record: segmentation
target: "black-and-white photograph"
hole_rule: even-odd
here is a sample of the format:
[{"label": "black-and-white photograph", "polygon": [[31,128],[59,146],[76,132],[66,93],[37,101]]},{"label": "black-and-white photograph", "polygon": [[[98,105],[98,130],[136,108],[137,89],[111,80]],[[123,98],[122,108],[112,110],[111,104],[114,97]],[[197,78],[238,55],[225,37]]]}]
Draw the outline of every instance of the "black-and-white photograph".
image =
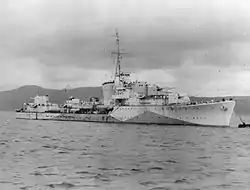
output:
[{"label": "black-and-white photograph", "polygon": [[246,0],[0,0],[0,63],[1,67],[0,84],[0,190],[7,190],[237,190],[250,190],[249,172],[250,150],[250,71],[250,2]]}]

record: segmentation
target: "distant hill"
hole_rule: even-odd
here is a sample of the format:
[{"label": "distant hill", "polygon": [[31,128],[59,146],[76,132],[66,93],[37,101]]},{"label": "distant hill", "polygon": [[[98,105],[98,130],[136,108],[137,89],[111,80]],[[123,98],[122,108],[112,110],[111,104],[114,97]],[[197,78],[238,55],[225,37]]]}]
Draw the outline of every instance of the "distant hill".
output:
[{"label": "distant hill", "polygon": [[[10,111],[20,107],[24,102],[28,102],[32,99],[29,98],[36,96],[37,94],[42,95],[49,95],[51,101],[60,104],[64,103],[68,98],[70,96],[74,96],[83,100],[88,100],[92,96],[96,96],[103,100],[102,90],[101,92],[101,87],[83,87],[65,90],[63,88],[62,90],[48,89],[37,86],[31,85],[23,86],[19,88],[13,90],[0,92],[0,110]],[[236,113],[241,114],[246,114],[250,113],[250,96],[237,96],[232,98],[237,100],[237,104],[235,108]],[[216,100],[220,100],[224,97],[195,97],[191,96],[190,99],[197,102],[204,101],[208,101],[213,99]],[[224,98],[229,98],[228,96]]]},{"label": "distant hill", "polygon": [[0,92],[0,110],[7,110],[5,111],[13,110],[22,106],[24,102],[29,102],[32,100],[29,98],[36,96],[37,94],[42,95],[49,95],[51,101],[55,103],[61,104],[65,102],[65,100],[67,100],[69,96],[74,96],[79,98],[83,100],[87,100],[90,96],[102,97],[102,94],[101,87],[84,87],[71,89],[67,89],[67,91],[63,89],[62,90],[48,89],[37,86],[23,86],[19,88],[13,90]]}]

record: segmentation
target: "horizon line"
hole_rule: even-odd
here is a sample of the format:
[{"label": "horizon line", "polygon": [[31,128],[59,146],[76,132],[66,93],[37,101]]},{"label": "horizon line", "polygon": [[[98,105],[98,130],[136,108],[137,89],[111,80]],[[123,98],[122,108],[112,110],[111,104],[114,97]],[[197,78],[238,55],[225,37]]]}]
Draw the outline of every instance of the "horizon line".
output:
[{"label": "horizon line", "polygon": [[[18,86],[18,87],[6,90],[0,90],[0,92],[8,92],[13,91],[19,89],[23,87],[36,87],[49,90],[56,90],[60,91],[64,90],[71,90],[79,88],[101,88],[101,86],[86,86],[72,87],[69,89],[66,88],[68,87],[67,86],[63,88],[50,88],[37,85],[21,85],[23,86]],[[213,96],[205,95],[194,95],[187,93],[189,97],[208,98],[225,97],[249,97],[250,95],[249,96],[247,95],[217,95]]]}]

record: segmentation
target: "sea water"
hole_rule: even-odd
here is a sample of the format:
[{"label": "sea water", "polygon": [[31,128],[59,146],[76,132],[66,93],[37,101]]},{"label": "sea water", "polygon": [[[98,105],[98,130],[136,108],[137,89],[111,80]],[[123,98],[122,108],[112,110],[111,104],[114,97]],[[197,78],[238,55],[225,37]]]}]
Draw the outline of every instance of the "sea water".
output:
[{"label": "sea water", "polygon": [[[234,114],[230,128],[195,127],[189,126],[173,126],[110,124],[87,123],[77,122],[38,121],[22,120],[16,120],[13,112],[0,112],[0,190],[7,190],[17,189],[30,190],[36,189],[45,190],[54,189],[97,190],[120,190],[124,189],[131,190],[162,190],[166,189],[175,190],[180,189],[191,190],[200,189],[204,190],[215,189],[249,189],[250,185],[249,175],[250,169],[250,129],[238,129],[239,120]],[[242,119],[250,121],[247,114]]]}]

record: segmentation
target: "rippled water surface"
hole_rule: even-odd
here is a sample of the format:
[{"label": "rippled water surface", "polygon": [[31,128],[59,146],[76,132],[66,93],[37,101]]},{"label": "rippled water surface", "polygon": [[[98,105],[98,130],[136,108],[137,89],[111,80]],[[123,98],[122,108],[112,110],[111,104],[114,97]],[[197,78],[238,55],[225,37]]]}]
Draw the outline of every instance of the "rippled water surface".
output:
[{"label": "rippled water surface", "polygon": [[250,185],[250,129],[226,128],[212,128],[173,126],[127,125],[104,124],[69,122],[41,121],[15,120],[13,113],[0,112],[0,152],[0,190],[20,189],[24,190],[35,189],[47,190],[52,189],[84,190],[103,189],[135,190],[140,189],[162,190],[167,189],[175,190],[179,189],[194,190],[200,189],[204,190],[215,189],[249,189]]}]

